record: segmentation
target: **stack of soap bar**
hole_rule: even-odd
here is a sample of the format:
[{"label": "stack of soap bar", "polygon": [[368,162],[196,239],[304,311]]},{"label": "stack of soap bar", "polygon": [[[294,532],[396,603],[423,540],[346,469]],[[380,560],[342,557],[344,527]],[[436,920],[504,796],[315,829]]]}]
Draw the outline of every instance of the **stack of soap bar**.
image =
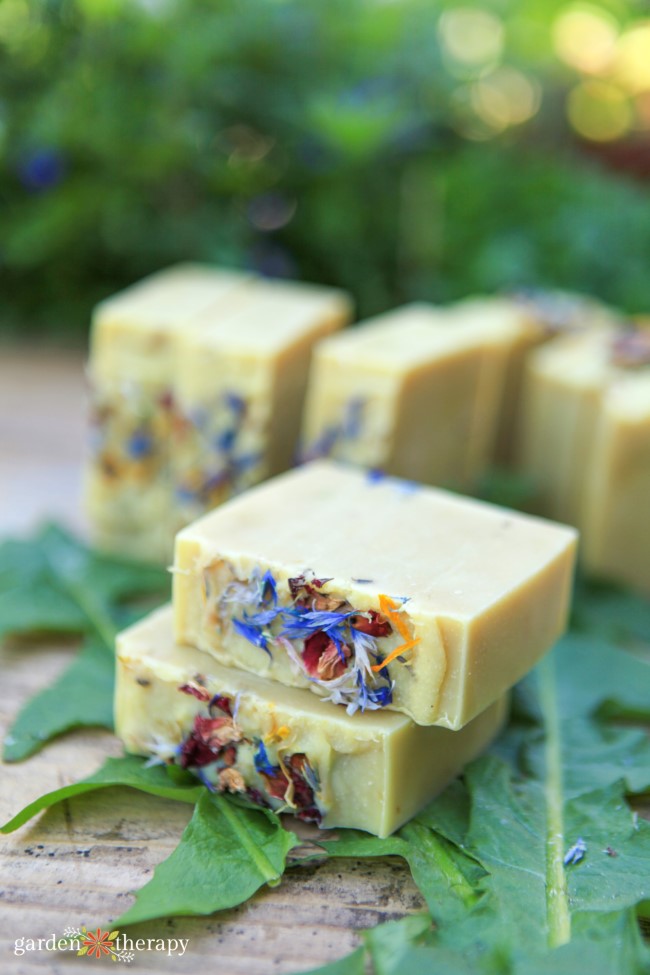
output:
[{"label": "stack of soap bar", "polygon": [[460,729],[493,703],[536,663],[564,630],[569,603],[576,538],[574,530],[432,489],[319,461],[279,477],[242,495],[183,530],[177,537],[174,568],[175,640],[210,653],[221,663],[308,690],[354,712],[389,707],[407,714],[418,723]]},{"label": "stack of soap bar", "polygon": [[314,355],[305,409],[302,454],[305,459],[328,457],[426,483],[465,489],[473,487],[490,458],[505,362],[503,337],[481,327],[481,323],[457,321],[450,327],[447,314],[431,305],[413,304],[378,317],[320,343]]},{"label": "stack of soap bar", "polygon": [[178,336],[190,327],[193,318],[209,309],[218,316],[241,300],[251,282],[247,276],[193,265],[180,265],[154,275],[101,303],[94,312],[88,373],[92,384],[92,413],[93,433],[92,456],[86,472],[86,499],[95,540],[101,547],[128,555],[156,561],[168,558],[170,543],[171,496],[169,478],[171,428],[174,422],[172,381]]},{"label": "stack of soap bar", "polygon": [[174,384],[174,395],[178,418],[172,432],[172,474],[179,528],[234,494],[266,478],[289,468],[295,460],[311,353],[315,343],[350,320],[351,310],[349,299],[339,290],[294,283],[258,282],[248,291],[247,298],[217,322],[209,310],[196,318],[195,326],[179,345]]},{"label": "stack of soap bar", "polygon": [[589,298],[564,292],[544,291],[528,291],[511,295],[483,296],[466,299],[449,306],[448,310],[454,322],[483,328],[485,336],[502,345],[505,361],[502,383],[502,392],[496,422],[494,458],[500,465],[511,465],[517,461],[521,407],[521,392],[526,358],[532,349],[558,336],[613,324],[616,320],[615,314],[603,305]]},{"label": "stack of soap bar", "polygon": [[285,811],[327,827],[340,826],[360,828],[385,837],[398,828],[460,772],[464,764],[480,753],[497,733],[505,717],[506,699],[502,697],[457,733],[438,727],[419,727],[397,712],[370,712],[352,717],[304,692],[217,664],[211,657],[192,648],[173,644],[171,610],[164,608],[120,635],[117,650],[116,729],[129,751],[158,758],[192,770],[213,789],[241,794],[258,804]]},{"label": "stack of soap bar", "polygon": [[521,447],[522,466],[539,489],[540,505],[545,514],[579,527],[583,535],[583,555],[587,569],[650,593],[650,329],[643,327],[608,329],[558,340],[531,355],[526,376]]},{"label": "stack of soap bar", "polygon": [[273,284],[250,276],[185,265],[158,274],[99,305],[94,318],[89,369],[94,391],[95,447],[87,478],[88,506],[96,540],[102,547],[158,562],[170,558],[175,530],[227,497],[290,464],[297,439],[310,353],[314,342],[350,319],[350,301],[339,291],[296,284]]}]

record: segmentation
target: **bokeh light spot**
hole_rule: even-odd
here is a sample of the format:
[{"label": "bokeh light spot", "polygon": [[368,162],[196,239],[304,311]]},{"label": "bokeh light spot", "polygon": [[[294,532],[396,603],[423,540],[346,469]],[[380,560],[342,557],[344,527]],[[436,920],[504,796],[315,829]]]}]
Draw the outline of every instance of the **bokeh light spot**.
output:
[{"label": "bokeh light spot", "polygon": [[615,72],[616,79],[627,90],[634,93],[650,89],[650,21],[644,21],[637,24],[623,34],[618,45]]},{"label": "bokeh light spot", "polygon": [[278,193],[266,193],[254,198],[251,202],[248,209],[249,220],[257,229],[267,232],[278,230],[289,223],[295,214],[297,206],[295,199],[288,198]]},{"label": "bokeh light spot", "polygon": [[439,35],[448,55],[463,65],[480,66],[497,61],[502,52],[504,43],[504,28],[502,22],[493,14],[477,7],[463,6],[445,11],[439,19]]},{"label": "bokeh light spot", "polygon": [[616,140],[625,134],[630,129],[633,119],[632,107],[625,93],[615,85],[601,81],[590,80],[579,84],[569,94],[567,108],[569,120],[576,131],[580,136],[593,141],[604,142]]},{"label": "bokeh light spot", "polygon": [[541,100],[541,91],[539,85],[514,68],[503,66],[474,84],[472,101],[477,112],[490,125],[499,131],[526,121],[535,115],[539,108]]},{"label": "bokeh light spot", "polygon": [[588,74],[597,74],[607,69],[614,59],[618,34],[618,26],[616,20],[605,10],[587,5],[573,5],[563,12],[556,20],[553,27],[553,37],[555,49],[559,58],[571,67]]}]

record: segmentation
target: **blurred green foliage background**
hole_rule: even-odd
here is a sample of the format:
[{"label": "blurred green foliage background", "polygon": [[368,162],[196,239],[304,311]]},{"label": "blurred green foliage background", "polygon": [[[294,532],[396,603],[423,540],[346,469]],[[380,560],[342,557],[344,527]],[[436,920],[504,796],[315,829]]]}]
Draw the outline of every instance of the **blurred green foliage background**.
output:
[{"label": "blurred green foliage background", "polygon": [[645,181],[650,170],[650,15],[644,2],[605,0],[588,4],[553,0],[483,0],[463,3],[399,0],[0,0],[0,260],[2,269],[0,332],[24,335],[35,328],[70,337],[83,335],[93,302],[148,272],[179,259],[197,259],[344,286],[354,292],[363,315],[415,297],[439,300],[515,286],[559,286],[590,292],[631,311],[650,310],[650,204]]}]

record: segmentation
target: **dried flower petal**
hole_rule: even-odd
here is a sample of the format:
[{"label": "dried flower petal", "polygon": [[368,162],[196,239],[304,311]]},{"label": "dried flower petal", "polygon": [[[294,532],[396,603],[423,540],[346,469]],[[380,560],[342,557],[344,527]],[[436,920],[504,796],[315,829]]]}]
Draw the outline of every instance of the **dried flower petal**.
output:
[{"label": "dried flower petal", "polygon": [[350,625],[355,629],[361,632],[377,637],[383,637],[391,634],[393,630],[390,622],[383,616],[374,610],[370,610],[367,614],[358,614],[350,618]]},{"label": "dried flower petal", "polygon": [[225,768],[219,772],[218,781],[220,790],[223,790],[235,793],[241,793],[246,791],[246,784],[243,776],[236,768]]},{"label": "dried flower petal", "polygon": [[215,695],[211,700],[209,706],[210,710],[211,709],[216,707],[232,718],[231,699],[224,695]]},{"label": "dried flower petal", "polygon": [[210,693],[205,688],[192,683],[187,683],[180,686],[178,689],[183,692],[191,695],[203,702],[210,700]]},{"label": "dried flower petal", "polygon": [[338,677],[345,672],[349,658],[351,657],[351,650],[344,644],[340,650],[333,641],[329,641],[329,644],[319,658],[317,666],[317,676],[322,680],[330,680]]}]

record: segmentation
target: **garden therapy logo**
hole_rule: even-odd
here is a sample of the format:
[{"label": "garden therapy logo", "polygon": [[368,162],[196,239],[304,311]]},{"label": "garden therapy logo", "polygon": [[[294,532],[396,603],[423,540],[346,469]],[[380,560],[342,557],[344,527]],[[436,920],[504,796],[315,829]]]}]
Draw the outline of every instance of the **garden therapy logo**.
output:
[{"label": "garden therapy logo", "polygon": [[113,962],[130,963],[134,959],[136,952],[143,951],[165,952],[168,957],[184,955],[189,943],[189,939],[158,938],[144,938],[132,939],[118,930],[104,931],[99,927],[94,931],[87,930],[86,926],[65,928],[62,938],[53,934],[47,938],[34,939],[28,938],[17,938],[14,943],[14,954],[19,957],[30,951],[74,951],[79,957],[96,958],[110,957]]},{"label": "garden therapy logo", "polygon": [[134,959],[134,952],[126,947],[121,947],[119,943],[120,933],[118,929],[111,932],[103,931],[98,927],[95,932],[88,931],[84,925],[79,930],[72,928],[65,929],[64,935],[73,945],[76,941],[80,946],[77,950],[77,955],[99,958],[107,955],[114,961],[129,963]]}]

